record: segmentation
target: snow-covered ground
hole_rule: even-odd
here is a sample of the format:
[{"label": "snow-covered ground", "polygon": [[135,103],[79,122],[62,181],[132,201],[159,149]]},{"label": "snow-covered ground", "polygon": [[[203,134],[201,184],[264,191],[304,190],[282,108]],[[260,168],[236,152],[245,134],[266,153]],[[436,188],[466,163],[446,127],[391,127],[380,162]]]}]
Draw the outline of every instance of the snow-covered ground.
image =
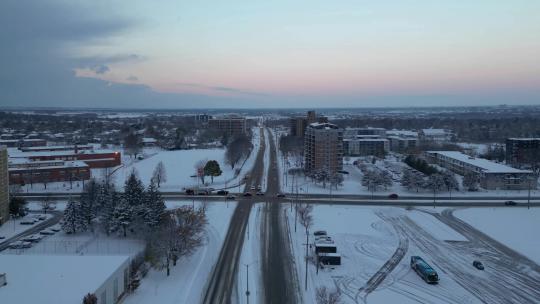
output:
[{"label": "snow-covered ground", "polygon": [[[342,258],[342,264],[333,270],[321,269],[317,275],[314,263],[310,261],[308,268],[308,290],[303,293],[303,303],[316,303],[315,294],[317,287],[325,286],[332,290],[338,286],[342,294],[342,303],[480,303],[480,301],[439,269],[434,261],[436,251],[428,252],[416,246],[412,240],[408,241],[403,236],[403,230],[394,224],[399,220],[432,233],[433,241],[445,244],[447,240],[463,240],[463,236],[441,222],[426,218],[430,216],[416,210],[407,210],[402,208],[325,205],[316,205],[313,212],[314,224],[310,231],[310,243],[314,241],[312,233],[316,230],[326,230],[333,239]],[[288,211],[288,222],[291,233],[291,239],[296,268],[302,289],[304,285],[305,266],[304,261],[306,236],[304,228],[298,223],[296,232],[294,232],[294,213]],[[437,285],[428,285],[410,269],[409,260],[411,255],[419,255],[438,270],[442,281]],[[395,255],[398,247],[406,251],[403,257],[375,290],[367,294],[370,278],[389,260]],[[474,272],[469,265],[463,265],[464,270]]]},{"label": "snow-covered ground", "polygon": [[[139,304],[154,303],[165,304],[172,303],[200,303],[208,279],[217,260],[229,225],[230,219],[237,202],[207,202],[207,214],[208,222],[206,243],[191,256],[177,262],[177,266],[171,268],[171,275],[167,277],[165,271],[150,270],[146,277],[141,281],[141,284],[135,292],[127,297],[124,303],[129,304]],[[192,201],[180,201],[176,202],[166,202],[169,208],[187,204],[191,205]],[[195,201],[196,206],[202,204],[202,202]]]},{"label": "snow-covered ground", "polygon": [[540,265],[540,239],[537,234],[540,230],[540,208],[511,207],[513,208],[474,208],[460,209],[454,212],[455,216],[465,221],[477,229],[502,243],[526,256]]}]

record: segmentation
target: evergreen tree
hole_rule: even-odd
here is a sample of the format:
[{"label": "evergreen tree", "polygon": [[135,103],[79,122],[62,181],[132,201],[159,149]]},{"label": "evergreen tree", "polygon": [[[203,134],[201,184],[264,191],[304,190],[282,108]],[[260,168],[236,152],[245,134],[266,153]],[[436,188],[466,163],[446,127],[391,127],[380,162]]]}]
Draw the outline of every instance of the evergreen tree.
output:
[{"label": "evergreen tree", "polygon": [[159,191],[156,186],[153,179],[152,179],[146,191],[145,200],[145,207],[144,220],[145,224],[149,227],[157,227],[161,222],[164,213],[166,208],[164,201]]},{"label": "evergreen tree", "polygon": [[116,203],[118,196],[115,189],[113,185],[109,184],[102,184],[100,194],[98,197],[99,213],[100,221],[100,225],[108,236],[111,231],[111,223],[113,218],[113,214]]},{"label": "evergreen tree", "polygon": [[128,228],[131,224],[133,220],[133,207],[124,199],[120,199],[118,203],[114,207],[112,212],[112,216],[109,222],[110,232],[117,232],[122,233],[124,237],[126,237]]},{"label": "evergreen tree", "polygon": [[81,208],[80,203],[70,199],[63,214],[63,219],[61,225],[62,230],[69,234],[84,230],[84,219],[81,215]]},{"label": "evergreen tree", "polygon": [[124,188],[124,192],[123,197],[126,203],[133,207],[137,207],[143,204],[144,200],[144,187],[141,181],[137,176],[135,171],[133,170],[125,183]]},{"label": "evergreen tree", "polygon": [[81,214],[85,222],[84,226],[93,230],[92,227],[93,222],[97,215],[98,203],[98,198],[101,186],[93,177],[85,186],[80,200],[81,208]]},{"label": "evergreen tree", "polygon": [[221,175],[222,173],[222,171],[219,164],[216,160],[209,160],[204,167],[204,174],[205,176],[209,176],[211,177],[211,181],[213,184],[213,178]]}]

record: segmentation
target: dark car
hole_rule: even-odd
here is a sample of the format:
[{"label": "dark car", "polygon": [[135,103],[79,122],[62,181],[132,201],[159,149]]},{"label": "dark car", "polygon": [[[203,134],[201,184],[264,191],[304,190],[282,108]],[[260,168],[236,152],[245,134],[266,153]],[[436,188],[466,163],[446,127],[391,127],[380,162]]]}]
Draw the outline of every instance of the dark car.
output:
[{"label": "dark car", "polygon": [[514,206],[518,204],[514,201],[505,201],[505,205],[508,206]]},{"label": "dark car", "polygon": [[255,194],[258,196],[264,196],[264,193],[260,191],[259,191]]},{"label": "dark car", "polygon": [[215,193],[218,195],[228,195],[229,193],[229,191],[224,190],[220,190]]},{"label": "dark car", "polygon": [[250,197],[253,195],[249,192],[246,192],[242,195],[245,197]]},{"label": "dark car", "polygon": [[196,192],[192,189],[186,189],[185,192],[186,195],[194,195],[195,193]]},{"label": "dark car", "polygon": [[316,231],[313,233],[315,237],[316,236],[326,236],[327,234],[327,232],[323,230],[319,230],[317,231]]},{"label": "dark car", "polygon": [[277,194],[277,197],[280,198],[284,198],[285,196],[285,194],[281,193]]},{"label": "dark car", "polygon": [[484,266],[480,261],[476,260],[474,261],[473,262],[473,266],[478,269],[480,270],[484,270]]},{"label": "dark car", "polygon": [[237,199],[236,198],[236,196],[232,195],[227,195],[226,199],[231,200]]},{"label": "dark car", "polygon": [[397,194],[393,193],[394,194],[391,194],[387,197],[390,199],[398,199],[399,196]]}]

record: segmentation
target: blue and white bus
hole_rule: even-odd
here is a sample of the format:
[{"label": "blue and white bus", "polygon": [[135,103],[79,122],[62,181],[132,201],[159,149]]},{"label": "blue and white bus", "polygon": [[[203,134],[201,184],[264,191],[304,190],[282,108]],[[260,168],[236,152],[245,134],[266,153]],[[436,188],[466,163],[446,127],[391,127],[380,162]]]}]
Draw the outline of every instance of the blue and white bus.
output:
[{"label": "blue and white bus", "polygon": [[439,281],[438,275],[436,271],[426,262],[419,256],[411,256],[411,259],[410,264],[412,269],[426,282],[432,284],[437,284]]}]

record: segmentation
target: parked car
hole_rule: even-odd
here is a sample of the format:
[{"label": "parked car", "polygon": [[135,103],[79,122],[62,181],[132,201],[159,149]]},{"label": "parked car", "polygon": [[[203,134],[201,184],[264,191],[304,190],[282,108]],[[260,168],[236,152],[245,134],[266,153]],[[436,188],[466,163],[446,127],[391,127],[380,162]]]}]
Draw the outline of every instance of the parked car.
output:
[{"label": "parked car", "polygon": [[319,230],[317,231],[316,231],[313,233],[315,237],[316,236],[326,236],[327,234],[327,232],[323,230]]},{"label": "parked car", "polygon": [[255,186],[251,186],[250,189],[252,190],[256,190],[256,187]]},{"label": "parked car", "polygon": [[16,241],[12,243],[9,246],[10,249],[22,249],[29,248],[33,245],[29,242],[21,241]]},{"label": "parked car", "polygon": [[480,261],[476,260],[474,261],[473,262],[473,266],[478,269],[480,270],[484,270],[484,266]]},{"label": "parked car", "polygon": [[215,193],[218,195],[228,195],[229,191],[223,190],[219,190]]},{"label": "parked car", "polygon": [[204,190],[198,190],[197,193],[197,195],[207,195],[209,194],[208,191]]},{"label": "parked car", "polygon": [[277,197],[280,198],[284,198],[285,196],[285,194],[281,193],[277,194]]},{"label": "parked car", "polygon": [[237,199],[236,198],[236,196],[232,195],[227,195],[226,199],[231,200]]},{"label": "parked car", "polygon": [[512,200],[508,201],[505,201],[505,205],[508,206],[515,206],[518,204],[514,201],[510,201]]},{"label": "parked car", "polygon": [[399,195],[398,197],[398,194],[392,193],[394,194],[391,194],[387,197],[390,199],[398,199]]},{"label": "parked car", "polygon": [[258,196],[264,196],[264,193],[260,191],[259,191],[255,194]]},{"label": "parked car", "polygon": [[186,189],[185,192],[186,195],[194,195],[195,193],[196,192],[192,189]]},{"label": "parked car", "polygon": [[39,234],[44,235],[53,235],[56,233],[50,229],[46,229],[39,232],[41,233]]},{"label": "parked car", "polygon": [[5,236],[0,235],[0,240],[6,239],[5,238]]},{"label": "parked car", "polygon": [[250,197],[253,195],[249,192],[246,192],[242,195],[245,197]]},{"label": "parked car", "polygon": [[47,216],[43,215],[40,215],[36,218],[41,221],[48,219],[47,218]]},{"label": "parked car", "polygon": [[20,223],[22,225],[33,225],[35,223],[35,219],[33,218],[25,218],[27,219],[23,219]]},{"label": "parked car", "polygon": [[257,189],[257,190],[261,190],[262,189],[260,184],[259,186],[258,184]]},{"label": "parked car", "polygon": [[39,234],[32,234],[34,235],[27,236],[22,239],[22,241],[31,242],[36,243],[42,240],[44,236]]},{"label": "parked car", "polygon": [[55,225],[49,228],[49,229],[54,232],[58,232],[62,230],[61,229],[60,225]]}]

